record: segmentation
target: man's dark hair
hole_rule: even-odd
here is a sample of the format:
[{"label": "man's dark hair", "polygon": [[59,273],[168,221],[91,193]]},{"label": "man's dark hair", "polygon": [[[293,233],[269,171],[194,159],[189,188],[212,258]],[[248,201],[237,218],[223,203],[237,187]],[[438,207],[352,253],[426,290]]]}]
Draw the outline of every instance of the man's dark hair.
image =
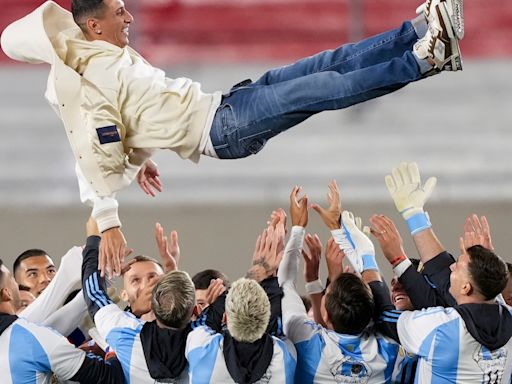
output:
[{"label": "man's dark hair", "polygon": [[368,286],[357,276],[351,273],[343,273],[329,285],[330,291],[326,294],[325,303],[325,307],[334,330],[338,333],[357,335],[368,325],[373,316],[375,308],[373,296]]},{"label": "man's dark hair", "polygon": [[494,298],[503,291],[507,283],[508,277],[508,270],[504,261],[496,254],[492,251],[479,245],[475,245],[467,249],[469,257],[468,269],[475,285],[475,289],[483,296],[485,300],[490,300]]},{"label": "man's dark hair", "polygon": [[106,8],[103,0],[72,0],[71,6],[71,10],[75,23],[83,30],[81,31],[86,31],[86,27],[85,23],[87,18],[100,16]]},{"label": "man's dark hair", "polygon": [[47,255],[46,251],[45,251],[41,249],[29,249],[20,254],[16,259],[13,264],[13,269],[12,273],[16,276],[16,272],[20,265],[23,260],[33,257],[38,256],[43,256]]},{"label": "man's dark hair", "polygon": [[228,289],[230,286],[230,282],[226,275],[218,270],[210,269],[206,269],[195,274],[192,278],[193,284],[194,282],[195,289],[202,290],[208,289],[209,286],[212,279],[216,279],[219,278],[223,280],[224,286]]},{"label": "man's dark hair", "polygon": [[512,274],[512,263],[506,262],[508,263],[506,263],[509,274]]}]

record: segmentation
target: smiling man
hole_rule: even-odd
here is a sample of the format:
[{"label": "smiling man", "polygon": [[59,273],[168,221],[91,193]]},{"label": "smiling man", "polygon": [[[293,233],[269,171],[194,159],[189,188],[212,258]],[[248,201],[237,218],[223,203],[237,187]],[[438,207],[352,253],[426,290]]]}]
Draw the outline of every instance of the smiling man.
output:
[{"label": "smiling man", "polygon": [[408,84],[444,71],[457,71],[462,69],[459,45],[464,33],[462,0],[427,0],[420,15],[396,28],[358,42],[327,50],[282,67],[269,70],[256,81],[245,80],[233,86],[227,94],[203,92],[199,83],[183,77],[170,78],[161,70],[152,66],[140,55],[129,47],[129,29],[134,19],[121,0],[72,0],[72,15],[53,2],[48,1],[30,14],[8,26],[2,35],[2,48],[7,55],[16,60],[32,63],[48,63],[52,65],[46,96],[62,120],[75,156],[82,201],[90,204],[102,235],[99,265],[101,270],[120,274],[121,261],[125,256],[126,242],[121,231],[116,194],[136,179],[145,193],[153,196],[162,189],[157,166],[149,159],[156,149],[171,149],[182,158],[197,162],[202,155],[222,159],[242,158],[258,153],[270,139],[322,111],[342,109],[398,90]]},{"label": "smiling man", "polygon": [[29,288],[29,292],[37,298],[41,293],[49,284],[55,276],[57,271],[53,261],[44,250],[38,249],[29,249],[18,256],[13,265],[13,269],[16,282],[19,284]]}]

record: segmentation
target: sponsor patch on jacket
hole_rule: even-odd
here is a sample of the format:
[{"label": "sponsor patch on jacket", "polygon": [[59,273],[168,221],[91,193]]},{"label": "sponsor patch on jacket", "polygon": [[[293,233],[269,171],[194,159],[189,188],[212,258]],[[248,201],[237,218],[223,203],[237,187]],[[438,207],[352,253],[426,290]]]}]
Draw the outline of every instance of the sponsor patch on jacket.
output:
[{"label": "sponsor patch on jacket", "polygon": [[121,141],[121,139],[117,129],[116,125],[111,125],[113,126],[109,126],[98,128],[96,129],[100,143],[101,144],[103,144],[117,142]]}]

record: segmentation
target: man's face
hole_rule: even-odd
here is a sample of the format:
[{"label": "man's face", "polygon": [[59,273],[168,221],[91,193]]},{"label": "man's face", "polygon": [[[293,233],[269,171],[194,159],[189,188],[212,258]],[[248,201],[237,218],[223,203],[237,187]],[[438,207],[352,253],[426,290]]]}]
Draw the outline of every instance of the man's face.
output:
[{"label": "man's face", "polygon": [[207,294],[207,289],[197,289],[195,290],[196,296],[196,304],[200,309],[202,311],[208,307]]},{"label": "man's face", "polygon": [[33,256],[23,260],[16,271],[15,276],[17,283],[21,285],[24,285],[30,288],[30,292],[37,298],[41,293],[49,284],[56,274],[57,270],[51,258],[45,254],[40,256]]},{"label": "man's face", "polygon": [[458,303],[468,286],[471,282],[468,266],[470,261],[469,255],[464,250],[459,257],[457,261],[450,266],[451,271],[450,278],[450,287],[449,292],[455,299]]},{"label": "man's face", "polygon": [[396,309],[401,311],[410,310],[414,310],[414,308],[409,297],[406,292],[404,288],[395,276],[391,281],[391,298],[392,302]]},{"label": "man's face", "polygon": [[507,284],[505,288],[502,292],[503,297],[508,306],[512,306],[512,276],[510,273],[509,275]]},{"label": "man's face", "polygon": [[[104,0],[105,8],[103,15],[99,18],[97,18],[97,26],[92,33],[95,38],[106,41],[121,48],[123,48],[129,44],[129,27],[132,21],[134,20],[132,15],[126,10],[124,2],[121,0]],[[98,31],[102,32],[99,34],[95,33]]]},{"label": "man's face", "polygon": [[9,270],[2,264],[1,268],[5,281],[2,288],[4,288],[8,290],[10,294],[11,298],[11,304],[15,313],[21,308],[21,302],[18,284]]},{"label": "man's face", "polygon": [[35,299],[34,295],[29,291],[23,290],[19,290],[20,303],[20,307],[17,312],[18,314],[22,311],[32,303]]},{"label": "man's face", "polygon": [[151,261],[142,261],[133,263],[128,271],[124,274],[123,279],[124,286],[121,292],[121,298],[128,303],[135,315],[139,316],[150,311],[151,309],[151,294],[153,288],[163,274],[163,270],[158,265]]}]

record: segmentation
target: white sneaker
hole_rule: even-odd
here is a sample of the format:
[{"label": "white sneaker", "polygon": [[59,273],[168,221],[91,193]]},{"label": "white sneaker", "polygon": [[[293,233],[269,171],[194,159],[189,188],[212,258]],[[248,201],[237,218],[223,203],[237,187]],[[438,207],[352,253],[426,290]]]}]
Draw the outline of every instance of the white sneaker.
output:
[{"label": "white sneaker", "polygon": [[445,70],[452,71],[462,70],[462,63],[458,39],[452,24],[452,18],[448,9],[447,4],[451,0],[445,1],[432,0],[437,3],[430,8],[428,30],[425,36],[414,45],[413,51],[418,58],[423,59],[430,59],[434,64],[435,69],[439,71]]},{"label": "white sneaker", "polygon": [[423,13],[429,25],[434,19],[436,17],[433,11],[437,5],[441,2],[445,4],[446,11],[451,21],[452,28],[455,35],[458,40],[462,40],[464,36],[464,27],[463,4],[463,0],[427,0],[415,10],[417,15]]}]

